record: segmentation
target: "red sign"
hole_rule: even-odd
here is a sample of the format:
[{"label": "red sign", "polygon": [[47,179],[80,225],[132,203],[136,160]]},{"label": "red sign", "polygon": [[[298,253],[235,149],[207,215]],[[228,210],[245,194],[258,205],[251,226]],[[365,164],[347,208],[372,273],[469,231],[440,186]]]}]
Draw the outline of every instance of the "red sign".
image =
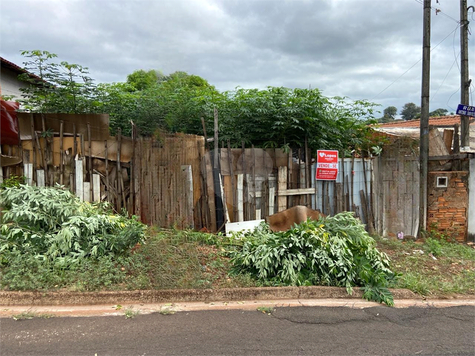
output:
[{"label": "red sign", "polygon": [[316,179],[318,180],[336,180],[338,173],[338,151],[334,150],[317,150],[317,156]]}]

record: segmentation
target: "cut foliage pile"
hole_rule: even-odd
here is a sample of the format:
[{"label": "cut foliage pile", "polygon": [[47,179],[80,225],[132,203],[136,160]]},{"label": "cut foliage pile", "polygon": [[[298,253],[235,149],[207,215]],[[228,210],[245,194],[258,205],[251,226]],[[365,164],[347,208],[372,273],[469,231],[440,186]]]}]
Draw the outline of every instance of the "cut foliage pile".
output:
[{"label": "cut foliage pile", "polygon": [[364,298],[393,305],[393,298],[388,288],[395,275],[389,268],[389,259],[386,254],[379,252],[376,247],[376,242],[365,230],[364,226],[350,212],[344,212],[331,217],[322,218],[318,220],[309,220],[283,232],[271,232],[267,225],[263,224],[252,232],[248,232],[235,237],[242,240],[242,247],[233,253],[232,261],[236,272],[244,272],[249,273],[264,282],[274,285],[321,285],[345,287],[350,295],[354,286],[364,287]]},{"label": "cut foliage pile", "polygon": [[0,237],[0,265],[2,269],[0,284],[4,285],[9,278],[10,288],[13,281],[26,281],[29,275],[39,271],[43,272],[39,278],[44,277],[52,270],[64,273],[69,272],[92,261],[106,259],[113,265],[112,260],[128,252],[130,248],[144,240],[146,227],[135,219],[113,214],[103,206],[82,202],[70,192],[60,187],[36,187],[22,185],[3,189],[0,193],[0,203],[2,210]]}]

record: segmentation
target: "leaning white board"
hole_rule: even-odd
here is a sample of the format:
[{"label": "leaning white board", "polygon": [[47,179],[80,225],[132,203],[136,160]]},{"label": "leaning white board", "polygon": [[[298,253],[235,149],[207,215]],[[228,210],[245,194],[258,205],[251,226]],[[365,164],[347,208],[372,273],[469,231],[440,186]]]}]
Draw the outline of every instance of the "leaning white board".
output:
[{"label": "leaning white board", "polygon": [[225,225],[226,235],[229,236],[231,232],[237,232],[247,230],[252,230],[257,227],[260,223],[265,221],[262,219],[258,220],[253,220],[238,222],[230,223],[226,223]]}]

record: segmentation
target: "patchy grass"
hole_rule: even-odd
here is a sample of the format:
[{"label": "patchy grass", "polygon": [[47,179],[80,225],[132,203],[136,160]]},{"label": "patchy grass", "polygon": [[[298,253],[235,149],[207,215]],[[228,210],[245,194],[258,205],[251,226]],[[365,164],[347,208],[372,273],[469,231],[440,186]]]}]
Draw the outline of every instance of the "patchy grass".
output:
[{"label": "patchy grass", "polygon": [[475,250],[472,246],[449,242],[443,238],[439,239],[430,237],[416,242],[410,241],[402,241],[377,238],[378,249],[388,254],[391,260],[391,268],[401,276],[393,287],[400,288],[407,288],[421,295],[431,297],[448,297],[456,295],[475,295]]},{"label": "patchy grass", "polygon": [[[38,290],[47,291],[54,290],[77,291],[157,289],[214,288],[229,288],[261,286],[262,282],[257,281],[251,275],[228,275],[232,268],[227,252],[230,241],[222,236],[192,231],[150,229],[146,241],[142,244],[138,244],[126,255],[114,258],[107,256],[92,261],[85,259],[68,269],[58,265],[39,260],[27,255],[22,255],[7,264],[0,260],[0,283],[2,290]],[[412,242],[376,238],[378,249],[388,255],[391,261],[390,268],[401,276],[392,287],[409,289],[421,295],[429,297],[449,297],[455,295],[475,295],[475,249],[469,246],[431,237],[423,241]],[[18,320],[40,317],[33,313],[16,316]],[[116,305],[117,310],[121,309],[132,317],[132,312]]]},{"label": "patchy grass", "polygon": [[34,318],[37,318],[48,319],[56,316],[54,314],[40,313],[35,312],[31,311],[26,311],[19,314],[16,314],[12,316],[13,319],[17,321],[26,320],[30,320]]}]

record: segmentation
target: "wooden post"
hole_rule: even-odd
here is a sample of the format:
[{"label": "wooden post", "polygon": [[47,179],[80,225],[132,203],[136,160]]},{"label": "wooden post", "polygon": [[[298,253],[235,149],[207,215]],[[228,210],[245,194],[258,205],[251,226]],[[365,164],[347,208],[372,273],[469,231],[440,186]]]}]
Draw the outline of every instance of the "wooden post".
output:
[{"label": "wooden post", "polygon": [[64,157],[63,138],[63,122],[61,119],[60,124],[60,184],[63,185],[64,183]]},{"label": "wooden post", "polygon": [[277,212],[283,211],[283,210],[287,209],[287,197],[288,196],[280,194],[284,191],[287,190],[287,167],[283,166],[282,166],[278,168],[278,203]]},{"label": "wooden post", "polygon": [[227,153],[228,159],[229,173],[231,177],[232,194],[233,212],[233,221],[236,221],[237,214],[236,193],[236,185],[234,172],[233,165],[232,153],[230,144],[230,140],[228,138],[227,143]]},{"label": "wooden post", "polygon": [[[311,179],[310,174],[310,153],[308,145],[308,136],[306,136],[305,139],[305,188],[309,188]],[[307,207],[311,205],[311,196],[307,194],[305,202],[306,202]]]},{"label": "wooden post", "polygon": [[244,178],[243,180],[244,174],[238,174],[237,177],[237,221],[240,222],[244,221],[244,206],[243,202],[244,192]]},{"label": "wooden post", "polygon": [[90,190],[93,192],[93,196],[91,196],[92,201],[96,202],[100,202],[101,201],[100,192],[100,175],[98,174],[93,174],[92,176],[92,180],[91,184],[95,187],[94,188]]},{"label": "wooden post", "polygon": [[[73,149],[72,162],[71,160],[72,165],[71,176],[74,177],[75,177],[75,161],[78,152],[77,141],[77,136],[76,127],[74,123],[73,124]],[[75,179],[74,178],[70,180],[71,189],[73,192],[76,191],[75,183]]]},{"label": "wooden post", "polygon": [[34,185],[33,178],[34,167],[32,163],[26,163],[28,164],[24,164],[24,174],[26,178],[26,183],[31,186],[33,186]]},{"label": "wooden post", "polygon": [[82,202],[84,199],[84,194],[83,173],[83,159],[81,158],[77,158],[76,156],[75,161],[75,185],[76,191],[75,189],[76,196],[78,196]]},{"label": "wooden post", "polygon": [[92,159],[92,150],[91,133],[90,124],[88,121],[87,125],[88,143],[88,169],[89,189],[89,201],[93,198],[94,194],[93,174]]},{"label": "wooden post", "polygon": [[205,148],[205,152],[208,147],[208,139],[206,129],[205,121],[203,117],[201,117],[201,122],[202,124],[204,137],[205,143],[204,142]]},{"label": "wooden post", "polygon": [[[37,142],[36,137],[34,125],[34,119],[33,114],[30,114],[31,135],[32,145],[32,163],[34,168],[36,169],[37,161],[37,154],[36,149],[37,151],[36,142]],[[31,177],[32,179],[34,178],[32,177]]]},{"label": "wooden post", "polygon": [[253,160],[251,169],[253,186],[253,206],[254,214],[252,215],[253,219],[257,219],[256,212],[257,207],[257,203],[256,190],[257,192],[256,185],[256,173],[255,169],[256,163],[255,154],[255,150],[254,145],[251,146],[252,160]]},{"label": "wooden post", "polygon": [[43,170],[36,170],[37,180],[37,184],[35,184],[39,187],[45,187],[45,171]]},{"label": "wooden post", "polygon": [[[345,177],[346,177],[345,172],[345,166],[344,151],[342,151],[341,157],[340,157],[342,169],[341,170],[342,178],[342,182],[345,183]],[[346,203],[346,198],[345,201],[344,211],[348,211],[350,210]],[[343,186],[343,194],[345,194],[345,184]],[[348,192],[349,194],[349,191]]]},{"label": "wooden post", "polygon": [[[38,141],[38,144],[42,157],[45,174],[45,184],[48,185],[48,180],[50,185],[54,185],[52,181],[49,181],[48,176],[49,178],[48,172],[47,155],[49,150],[48,149],[48,145],[46,133],[47,128],[46,130],[45,118],[43,114],[41,114],[42,124],[42,131],[44,135],[44,150],[43,148]],[[36,134],[36,139],[38,140],[38,136]]]},{"label": "wooden post", "polygon": [[355,171],[354,173],[355,158],[355,154],[356,153],[352,152],[351,165],[351,169],[350,182],[351,180],[350,187],[350,211],[355,211],[354,206],[354,179]]},{"label": "wooden post", "polygon": [[134,214],[135,210],[135,178],[136,180],[135,173],[135,166],[136,164],[135,153],[137,141],[136,132],[136,127],[133,121],[131,119],[131,127],[132,149],[132,155],[130,163],[130,186],[130,191],[129,208],[128,210],[131,215]]},{"label": "wooden post", "polygon": [[186,183],[185,190],[186,212],[186,223],[188,228],[194,228],[194,215],[193,208],[194,210],[193,197],[193,182],[192,169],[191,165],[182,165],[183,179]]},{"label": "wooden post", "polygon": [[108,162],[109,164],[108,155],[108,142],[109,141],[105,140],[105,169],[106,179],[106,183],[107,195],[106,193],[108,203],[111,203],[111,192],[109,178],[109,169]]}]

